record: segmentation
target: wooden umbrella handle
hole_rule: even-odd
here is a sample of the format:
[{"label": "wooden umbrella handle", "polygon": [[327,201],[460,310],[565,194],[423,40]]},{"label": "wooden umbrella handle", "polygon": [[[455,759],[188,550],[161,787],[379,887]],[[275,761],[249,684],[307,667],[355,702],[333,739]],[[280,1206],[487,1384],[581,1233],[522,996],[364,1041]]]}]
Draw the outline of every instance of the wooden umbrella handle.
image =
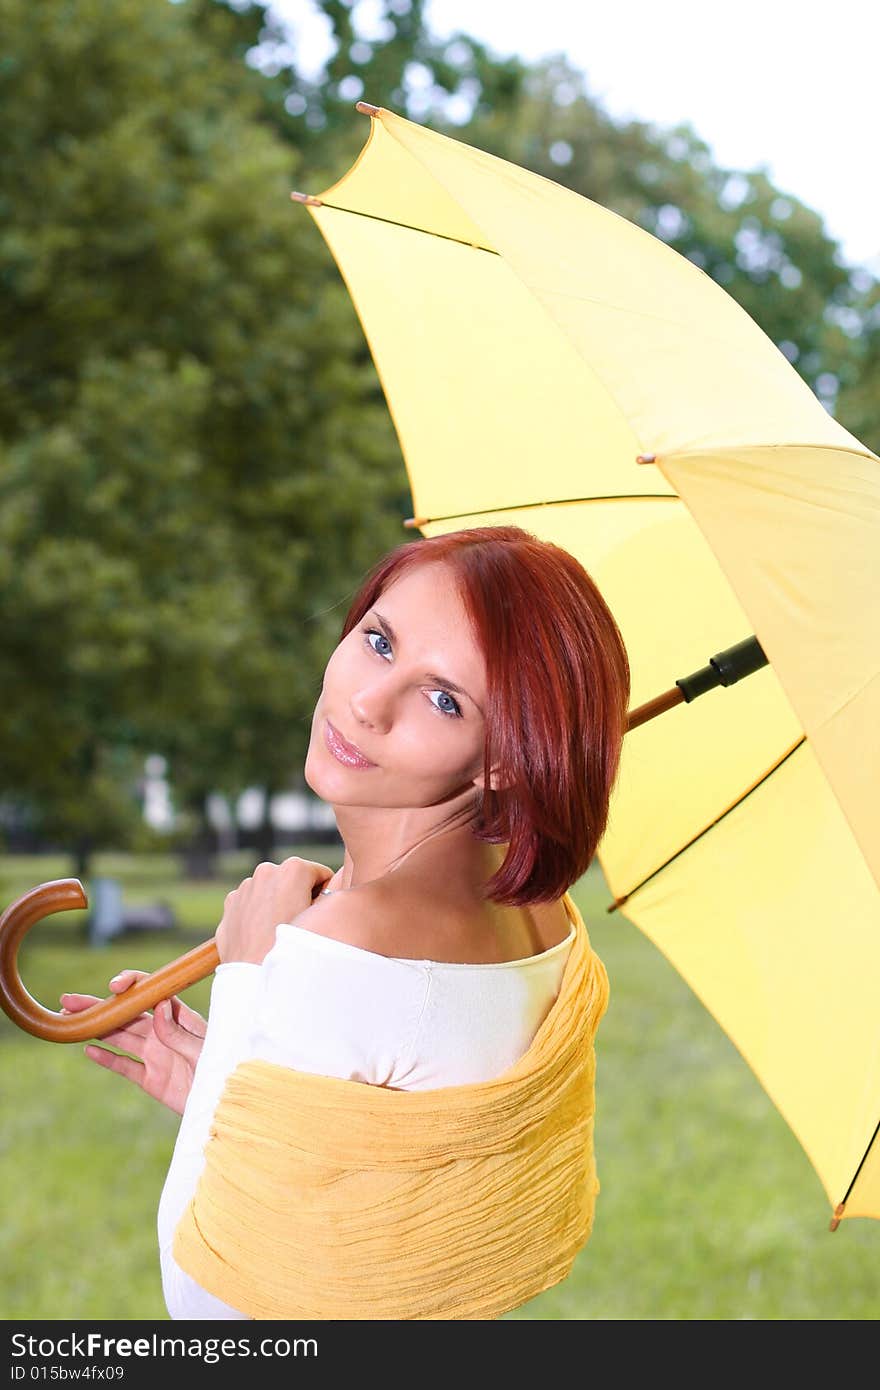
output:
[{"label": "wooden umbrella handle", "polygon": [[105,1036],[163,1000],[212,974],[220,962],[214,938],[191,950],[118,995],[112,996],[74,1014],[60,1014],[44,1008],[26,990],[18,974],[17,961],[19,945],[32,926],[41,919],[56,912],[88,907],[88,900],[81,883],[76,877],[50,881],[37,886],[12,903],[0,917],[0,1007],[20,1028],[37,1037],[56,1042],[80,1042]]}]

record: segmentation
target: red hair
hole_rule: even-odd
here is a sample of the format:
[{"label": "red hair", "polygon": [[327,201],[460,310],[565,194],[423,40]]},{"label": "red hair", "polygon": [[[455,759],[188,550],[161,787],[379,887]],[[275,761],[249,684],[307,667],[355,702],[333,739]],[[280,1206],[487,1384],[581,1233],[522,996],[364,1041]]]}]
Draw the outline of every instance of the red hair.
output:
[{"label": "red hair", "polygon": [[[504,862],[486,886],[486,896],[500,904],[519,906],[558,899],[588,868],[604,832],[627,724],[631,671],[619,628],[592,578],[571,553],[516,526],[483,526],[400,544],[371,568],[352,601],[341,633],[344,639],[392,582],[415,567],[442,560],[450,569],[484,655],[487,672],[485,790],[478,794],[475,837],[491,843],[510,843]],[[493,765],[503,786],[495,792],[488,782]]]}]

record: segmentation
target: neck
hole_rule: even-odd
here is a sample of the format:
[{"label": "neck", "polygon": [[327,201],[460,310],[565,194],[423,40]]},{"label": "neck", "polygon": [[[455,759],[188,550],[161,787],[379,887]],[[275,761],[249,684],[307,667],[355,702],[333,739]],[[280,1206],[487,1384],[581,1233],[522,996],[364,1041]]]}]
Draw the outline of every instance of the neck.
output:
[{"label": "neck", "polygon": [[469,857],[476,861],[482,844],[475,839],[472,829],[473,816],[470,804],[465,808],[444,814],[442,807],[406,808],[334,806],[337,825],[344,844],[344,863],[328,886],[334,891],[358,886],[393,872],[407,857],[442,839],[445,849],[462,856],[465,864]]}]

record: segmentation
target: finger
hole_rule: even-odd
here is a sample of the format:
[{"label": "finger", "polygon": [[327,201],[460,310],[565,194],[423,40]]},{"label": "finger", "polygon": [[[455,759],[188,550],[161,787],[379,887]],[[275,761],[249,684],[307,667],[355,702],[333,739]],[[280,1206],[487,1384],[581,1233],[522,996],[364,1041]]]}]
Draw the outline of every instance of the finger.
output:
[{"label": "finger", "polygon": [[335,870],[328,866],[315,861],[304,861],[311,870],[314,881],[323,883],[333,876]]},{"label": "finger", "polygon": [[306,881],[314,893],[315,888],[327,882],[333,875],[335,871],[326,865],[297,856],[291,856],[283,860],[280,867],[288,880]]},{"label": "finger", "polygon": [[105,1048],[91,1044],[85,1047],[84,1052],[87,1057],[106,1069],[113,1071],[138,1085],[142,1087],[145,1070],[144,1064],[131,1058],[112,1052]]},{"label": "finger", "polygon": [[[66,1006],[66,1011],[73,1012],[86,1008],[95,1003],[103,1002],[103,997],[78,993],[61,993],[60,998],[61,1003]],[[148,972],[133,970],[129,969],[121,972],[110,980],[110,988],[114,993],[118,993],[128,988],[138,979],[146,978]]]},{"label": "finger", "polygon": [[96,1003],[103,1002],[96,996],[74,993],[63,993],[58,997],[62,1006],[62,1012],[76,1012],[91,1006]]},{"label": "finger", "polygon": [[[134,1020],[121,1027],[105,1033],[100,1031],[100,1024],[96,1027],[95,1036],[107,1041],[130,1047],[135,1051],[137,1040],[145,1040],[151,1033],[151,1019],[149,1014],[143,1014]],[[79,1007],[70,1008],[62,1006],[60,1011],[62,1015],[72,1016],[80,1011]]]},{"label": "finger", "polygon": [[207,1022],[202,1016],[182,1002],[177,996],[172,996],[171,1002],[174,1021],[198,1038],[205,1039],[207,1028]]},{"label": "finger", "polygon": [[[109,981],[110,987],[117,995],[130,988],[135,984],[150,977],[150,972],[131,968],[128,968],[120,972]],[[151,1014],[146,1010],[133,1021],[143,1025],[142,1036],[148,1036],[151,1030]]]},{"label": "finger", "polygon": [[106,1032],[102,1031],[96,1031],[95,1036],[100,1038],[101,1042],[123,1047],[140,1055],[142,1043],[152,1035],[152,1017],[148,1014],[143,1014],[133,1021]]},{"label": "finger", "polygon": [[290,856],[292,857],[282,862],[287,863],[298,862],[312,869],[317,870],[323,873],[331,874],[335,871],[328,866],[318,861],[310,860],[295,856]]},{"label": "finger", "polygon": [[189,1060],[195,1061],[201,1052],[204,1039],[204,1034],[193,1032],[174,1019],[173,1014],[168,1001],[162,1001],[156,1008],[153,1017],[153,1028],[160,1041]]},{"label": "finger", "polygon": [[153,1026],[155,1033],[160,1042],[192,1064],[197,1061],[202,1049],[202,1039],[194,1035],[174,1021],[167,1001],[163,1001],[154,1011]]},{"label": "finger", "polygon": [[[107,1002],[94,996],[73,994],[60,995],[61,1013],[73,1015],[97,1003]],[[148,1036],[150,1031],[150,1015],[145,1012],[129,1022],[126,1026],[131,1029],[133,1036],[144,1037]],[[110,1035],[97,1034],[102,1037]]]},{"label": "finger", "polygon": [[64,992],[59,997],[60,1002],[71,1012],[85,1008],[97,1003],[111,1002],[106,998],[92,995]]},{"label": "finger", "polygon": [[110,987],[115,993],[128,988],[134,983],[139,980],[147,977],[148,972],[134,969],[125,969],[109,980]]},{"label": "finger", "polygon": [[[114,976],[109,982],[112,989],[118,993],[123,991],[138,981],[149,977],[149,972],[132,969],[127,969]],[[172,1004],[182,1009],[187,1009],[178,996],[170,996]],[[193,1013],[193,1018],[203,1022],[198,1014]],[[144,1018],[149,1017],[145,1012]]]}]

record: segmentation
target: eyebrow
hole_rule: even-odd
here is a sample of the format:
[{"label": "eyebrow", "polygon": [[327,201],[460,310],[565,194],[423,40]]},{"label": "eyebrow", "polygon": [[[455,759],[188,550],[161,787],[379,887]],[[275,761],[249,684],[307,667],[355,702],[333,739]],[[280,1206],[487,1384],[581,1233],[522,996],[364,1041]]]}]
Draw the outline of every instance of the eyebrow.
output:
[{"label": "eyebrow", "polygon": [[[427,672],[426,678],[451,691],[464,696],[483,714],[482,709],[467,691],[449,678],[437,673]],[[391,625],[386,618],[374,609],[373,614],[384,634],[393,643],[397,642],[397,635]]]}]

